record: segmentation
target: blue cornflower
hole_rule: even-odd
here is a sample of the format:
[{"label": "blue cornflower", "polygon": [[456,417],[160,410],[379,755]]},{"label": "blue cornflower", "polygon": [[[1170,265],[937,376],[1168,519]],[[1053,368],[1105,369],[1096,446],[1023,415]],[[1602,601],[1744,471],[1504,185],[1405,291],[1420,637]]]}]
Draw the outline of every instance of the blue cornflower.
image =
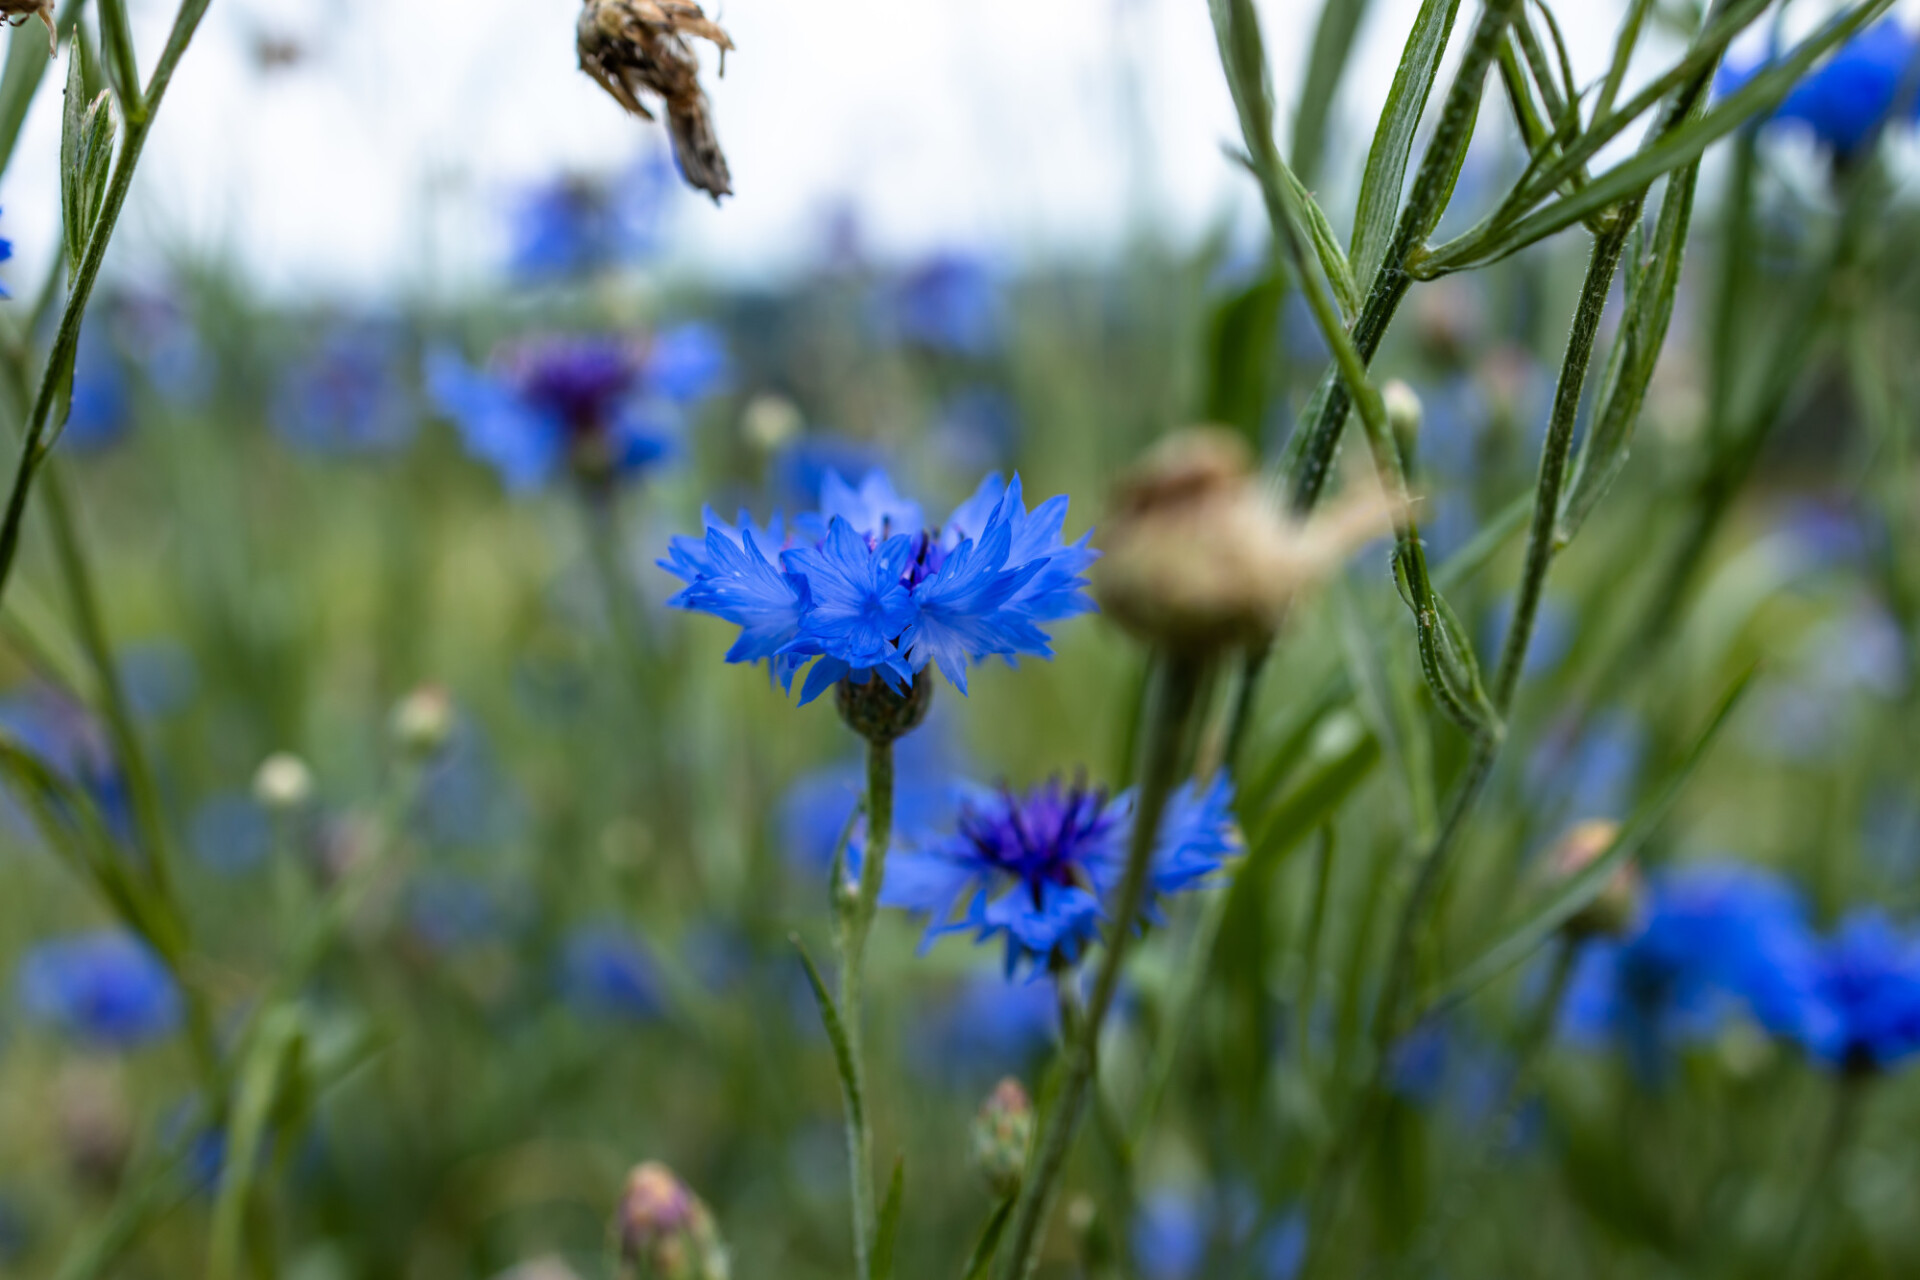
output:
[{"label": "blue cornflower", "polygon": [[24,955],[17,976],[19,996],[27,1014],[90,1046],[126,1050],[168,1035],[178,1026],[182,1012],[179,992],[165,966],[146,945],[126,933],[106,930],[40,943]]},{"label": "blue cornflower", "polygon": [[132,407],[126,375],[110,343],[92,327],[83,330],[76,353],[70,411],[58,441],[70,450],[90,451],[107,448],[123,437],[131,421]]},{"label": "blue cornflower", "polygon": [[[1888,18],[1850,40],[1838,52],[1799,81],[1770,117],[1771,121],[1795,121],[1809,128],[1816,139],[1839,159],[1850,159],[1870,146],[1897,111],[1913,115],[1913,104],[1900,98],[1920,48],[1897,20]],[[1726,65],[1716,87],[1721,97],[1733,93],[1772,62],[1764,56],[1738,66]]]},{"label": "blue cornflower", "polygon": [[693,320],[664,330],[654,337],[646,353],[644,375],[651,392],[670,403],[683,406],[692,404],[725,390],[731,375],[731,362],[724,336],[715,325]]},{"label": "blue cornflower", "polygon": [[[952,740],[951,725],[936,709],[924,728],[900,740],[895,750],[895,782],[892,817],[895,846],[917,844],[950,827],[957,815],[961,789],[955,779],[964,769],[964,757]],[[797,872],[816,877],[827,874],[835,845],[859,806],[866,782],[866,762],[862,755],[806,774],[792,784],[781,801],[779,816],[784,846]],[[857,819],[848,841],[856,851],[864,844],[864,827]]]},{"label": "blue cornflower", "polygon": [[417,426],[416,408],[402,381],[393,334],[373,325],[343,326],[322,337],[316,348],[283,376],[275,394],[270,417],[277,434],[296,447],[325,455],[363,455],[393,451],[409,442]]},{"label": "blue cornflower", "polygon": [[612,178],[569,173],[528,188],[517,197],[511,210],[509,264],[515,274],[530,279],[578,277],[643,259],[659,247],[667,205],[677,187],[671,160],[663,150],[650,150]]},{"label": "blue cornflower", "polygon": [[249,792],[230,792],[209,798],[195,810],[189,825],[189,846],[201,863],[222,874],[235,874],[248,870],[266,859],[272,851],[273,825],[269,814]]},{"label": "blue cornflower", "polygon": [[1028,512],[1018,476],[1006,485],[994,474],[939,529],[927,529],[920,506],[898,495],[883,473],[873,472],[856,488],[830,473],[823,487],[820,513],[794,520],[790,534],[778,518],[761,528],[744,515],[736,528],[707,511],[705,540],[676,536],[660,565],[689,584],[669,602],[675,607],[714,614],[743,628],[727,657],[732,662],[767,660],[788,689],[799,668],[813,662],[799,699],[804,705],[843,679],[859,685],[876,678],[901,691],[932,663],[965,694],[968,665],[990,656],[1051,655],[1050,638],[1038,625],[1091,610],[1082,573],[1097,556],[1084,537],[1069,545],[1060,536],[1068,500],[1062,495]]},{"label": "blue cornflower", "polygon": [[1646,732],[1639,720],[1626,710],[1616,709],[1599,712],[1585,726],[1570,720],[1554,727],[1526,765],[1528,786],[1580,818],[1622,817],[1633,799],[1633,792],[1646,752]]},{"label": "blue cornflower", "polygon": [[1920,942],[1896,929],[1882,914],[1868,909],[1848,918],[1833,937],[1823,942],[1813,955],[1811,1013],[1804,1021],[1800,1037],[1810,1052],[1822,1062],[1850,1071],[1891,1068],[1920,1051]]},{"label": "blue cornflower", "polygon": [[[1074,962],[1096,938],[1106,913],[1104,900],[1121,879],[1132,828],[1134,794],[1111,797],[1104,790],[1054,779],[1023,794],[979,788],[964,805],[954,834],[915,849],[895,850],[890,857],[880,903],[930,916],[928,940],[949,932],[975,931],[978,942],[1004,936],[1006,970],[1010,977],[1024,962],[1036,969]],[[1202,886],[1241,845],[1231,814],[1232,787],[1223,775],[1202,786],[1186,783],[1168,801],[1150,871],[1150,894],[1140,923],[1158,920],[1158,897]]]},{"label": "blue cornflower", "polygon": [[886,450],[875,442],[856,439],[827,431],[806,431],[786,442],[774,456],[769,486],[779,500],[794,506],[808,505],[817,501],[829,475],[863,475],[886,468],[888,459]]},{"label": "blue cornflower", "polygon": [[547,483],[565,468],[593,487],[641,474],[660,463],[672,450],[669,427],[657,405],[649,401],[644,375],[646,345],[611,336],[542,338],[510,345],[497,352],[490,372],[476,371],[449,350],[429,354],[426,371],[428,392],[439,410],[459,427],[470,453],[495,467],[508,489],[522,492]]},{"label": "blue cornflower", "polygon": [[567,1001],[582,1013],[615,1020],[644,1021],[659,1016],[664,1007],[654,961],[635,936],[615,925],[601,924],[578,927],[565,938],[561,960],[560,984]]},{"label": "blue cornflower", "polygon": [[1057,1041],[1059,997],[1050,984],[1020,984],[1011,988],[994,975],[978,973],[969,976],[949,997],[934,1004],[912,1025],[910,1059],[925,1075],[960,1085],[972,1085],[1012,1073],[1021,1074]]},{"label": "blue cornflower", "polygon": [[[0,238],[0,261],[10,260],[13,255],[13,248],[11,240]],[[11,293],[4,286],[0,286],[0,298],[11,298]]]},{"label": "blue cornflower", "polygon": [[14,735],[47,766],[88,794],[109,831],[123,840],[130,837],[132,828],[131,804],[125,776],[96,717],[62,691],[47,685],[34,685],[0,699],[0,728]]},{"label": "blue cornflower", "polygon": [[1651,877],[1645,917],[1635,932],[1622,939],[1592,939],[1581,946],[1559,1014],[1560,1032],[1576,1043],[1622,1042],[1644,1075],[1656,1075],[1667,1051],[1677,1043],[1712,1035],[1734,1011],[1743,1010],[1777,1034],[1803,1035],[1813,1015],[1812,946],[1801,898],[1788,883],[1769,872],[1740,864],[1701,863]]},{"label": "blue cornflower", "polygon": [[1200,1196],[1189,1190],[1165,1188],[1149,1193],[1140,1204],[1131,1227],[1130,1240],[1134,1262],[1143,1280],[1198,1280],[1206,1258],[1212,1226],[1210,1208]]},{"label": "blue cornflower", "polygon": [[427,950],[440,954],[453,953],[491,939],[502,930],[505,913],[502,902],[492,886],[474,877],[436,870],[422,875],[407,888],[407,916],[410,932]]},{"label": "blue cornflower", "polygon": [[963,252],[949,251],[930,256],[901,275],[890,287],[886,300],[886,317],[890,328],[904,340],[937,351],[976,357],[988,355],[999,345],[1004,319],[1003,303],[996,275],[983,259]]}]

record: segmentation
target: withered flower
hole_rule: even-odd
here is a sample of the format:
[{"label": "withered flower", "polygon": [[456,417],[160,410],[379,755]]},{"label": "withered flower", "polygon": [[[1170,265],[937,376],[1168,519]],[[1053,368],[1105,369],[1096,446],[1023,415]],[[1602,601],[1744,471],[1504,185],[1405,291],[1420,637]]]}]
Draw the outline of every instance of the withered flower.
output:
[{"label": "withered flower", "polygon": [[1094,570],[1095,595],[1108,615],[1142,638],[1180,650],[1202,652],[1228,646],[1262,644],[1277,631],[1292,598],[1331,573],[1356,547],[1387,530],[1391,509],[1383,495],[1363,492],[1304,522],[1289,517],[1254,471],[1251,454],[1241,437],[1217,428],[1197,427],[1167,436],[1121,479],[1113,516],[1102,524],[1103,558]]},{"label": "withered flower", "polygon": [[643,102],[643,95],[654,95],[663,101],[674,152],[686,182],[716,199],[732,193],[728,168],[714,129],[710,104],[699,82],[699,64],[687,37],[709,39],[723,54],[734,47],[728,35],[691,0],[586,0],[576,25],[579,65],[627,110],[649,121],[656,118]]},{"label": "withered flower", "polygon": [[54,0],[0,0],[0,19],[9,20],[10,25],[17,26],[36,16],[43,22],[49,32],[50,54],[57,53],[57,33],[54,21]]}]

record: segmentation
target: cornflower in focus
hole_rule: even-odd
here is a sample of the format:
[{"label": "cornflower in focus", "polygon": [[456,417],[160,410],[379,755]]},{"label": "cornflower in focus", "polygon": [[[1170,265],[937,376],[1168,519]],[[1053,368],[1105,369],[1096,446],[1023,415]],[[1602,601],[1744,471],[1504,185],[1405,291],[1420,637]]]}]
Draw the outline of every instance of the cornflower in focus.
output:
[{"label": "cornflower in focus", "polygon": [[426,372],[428,391],[438,409],[458,426],[470,453],[494,466],[509,490],[526,492],[567,471],[591,494],[604,495],[618,481],[643,475],[673,453],[673,410],[651,386],[650,344],[609,336],[534,338],[500,348],[486,371],[475,370],[448,350],[429,354]]},{"label": "cornflower in focus", "polygon": [[[1025,792],[979,790],[962,808],[955,832],[918,848],[894,851],[879,902],[929,916],[928,942],[945,933],[974,931],[978,942],[1004,938],[1006,973],[1071,966],[1096,939],[1106,914],[1105,900],[1121,881],[1131,836],[1134,798],[1131,792],[1115,797],[1082,781],[1065,784],[1056,778]],[[1185,784],[1170,797],[1153,854],[1147,897],[1138,926],[1160,920],[1157,898],[1202,887],[1241,846],[1231,812],[1232,786],[1223,776],[1204,784]]]},{"label": "cornflower in focus", "polygon": [[675,537],[661,566],[689,584],[669,602],[674,607],[713,614],[741,627],[741,635],[726,655],[729,662],[767,661],[788,690],[798,670],[812,663],[799,698],[804,705],[841,681],[858,688],[877,682],[901,696],[934,664],[965,694],[968,666],[991,656],[1051,656],[1050,636],[1038,626],[1090,610],[1082,573],[1099,554],[1087,546],[1087,535],[1070,545],[1061,538],[1068,500],[1061,495],[1028,512],[1018,476],[1007,484],[994,474],[940,526],[928,527],[918,505],[900,496],[885,475],[874,471],[856,488],[831,473],[823,486],[820,513],[758,527],[743,513],[736,527],[707,512],[705,539]]},{"label": "cornflower in focus", "polygon": [[[1771,122],[1795,122],[1810,130],[1815,139],[1842,163],[1858,158],[1876,142],[1886,125],[1896,118],[1912,119],[1916,116],[1914,72],[1920,69],[1920,45],[1896,19],[1888,18],[1853,38],[1823,64],[1801,79],[1767,119]],[[1771,63],[1770,56],[1723,68],[1715,88],[1722,98],[1736,92]]]},{"label": "cornflower in focus", "polygon": [[699,81],[699,63],[687,41],[690,36],[709,40],[723,53],[734,48],[728,35],[690,0],[586,0],[577,21],[576,38],[579,66],[628,111],[650,121],[655,118],[642,99],[654,95],[663,101],[675,158],[686,183],[711,195],[716,203],[731,192],[730,174],[713,125],[711,106]]},{"label": "cornflower in focus", "polygon": [[17,977],[19,997],[27,1015],[90,1047],[128,1050],[169,1035],[179,1026],[182,1010],[178,989],[161,961],[144,943],[123,932],[104,930],[41,943],[29,951],[22,960]]}]

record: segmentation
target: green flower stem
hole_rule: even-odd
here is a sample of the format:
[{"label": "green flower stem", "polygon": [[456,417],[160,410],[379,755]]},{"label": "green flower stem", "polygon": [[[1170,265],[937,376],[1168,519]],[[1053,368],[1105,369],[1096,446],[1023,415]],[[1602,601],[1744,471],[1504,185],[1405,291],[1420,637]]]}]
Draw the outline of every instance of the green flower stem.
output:
[{"label": "green flower stem", "polygon": [[[1441,218],[1476,118],[1486,73],[1497,53],[1509,23],[1519,6],[1518,0],[1489,0],[1484,4],[1401,213],[1396,233],[1369,289],[1363,308],[1351,331],[1351,345],[1364,365],[1370,363],[1413,280],[1408,269]],[[1308,434],[1293,473],[1292,506],[1300,515],[1311,511],[1322,494],[1351,405],[1350,377],[1344,374],[1328,388],[1318,417],[1306,427]],[[1270,125],[1261,131],[1271,146]]]},{"label": "green flower stem", "polygon": [[1064,1074],[1023,1184],[997,1274],[1004,1280],[1020,1280],[1035,1269],[1046,1225],[1059,1196],[1060,1182],[1094,1079],[1098,1039],[1118,989],[1120,976],[1146,896],[1153,853],[1166,804],[1177,782],[1179,752],[1202,679],[1203,663],[1189,656],[1168,654],[1159,663],[1143,735],[1142,762],[1126,867],[1110,913],[1102,960],[1077,1033],[1063,1046]]},{"label": "green flower stem", "polygon": [[[1779,1262],[1778,1276],[1787,1277],[1818,1275],[1817,1253],[1812,1250],[1817,1237],[1813,1229],[1820,1205],[1834,1196],[1833,1181],[1839,1164],[1858,1130],[1863,1105],[1874,1078],[1868,1074],[1843,1071],[1833,1083],[1831,1105],[1821,1142],[1796,1211],[1788,1221],[1787,1232],[1774,1256]],[[1807,1266],[1799,1265],[1811,1253]]]},{"label": "green flower stem", "polygon": [[[848,1044],[853,1093],[866,1098],[863,1017],[865,952],[884,877],[885,856],[890,843],[894,793],[893,740],[877,736],[869,741],[867,756],[866,827],[860,876],[841,915],[838,1004]],[[868,1278],[875,1226],[873,1161],[871,1125],[866,1106],[847,1107],[847,1138],[856,1280]]]},{"label": "green flower stem", "polygon": [[59,426],[52,421],[57,399],[71,374],[84,315],[153,122],[175,70],[211,0],[185,0],[177,12],[173,28],[145,91],[143,114],[136,118],[129,113],[126,132],[103,202],[74,276],[56,335],[33,402],[0,529],[0,594],[4,589],[15,566],[28,498],[34,478],[48,457]]}]

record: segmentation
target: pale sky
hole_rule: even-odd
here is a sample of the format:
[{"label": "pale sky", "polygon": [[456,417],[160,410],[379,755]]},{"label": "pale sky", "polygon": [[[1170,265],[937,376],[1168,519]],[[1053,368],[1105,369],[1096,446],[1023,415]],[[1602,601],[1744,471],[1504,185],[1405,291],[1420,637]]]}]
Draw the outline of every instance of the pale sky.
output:
[{"label": "pale sky", "polygon": [[[1193,238],[1225,211],[1250,206],[1249,188],[1220,155],[1234,128],[1203,0],[724,0],[716,12],[739,46],[710,90],[738,194],[720,210],[690,197],[680,203],[670,253],[686,269],[752,277],[798,263],[818,244],[830,209],[852,208],[875,250],[899,258],[954,244],[1022,258],[1106,253],[1119,243],[1146,190],[1149,214],[1178,238]],[[649,139],[650,126],[627,117],[575,67],[572,0],[215,0],[167,99],[122,230],[128,259],[171,245],[231,257],[275,293],[366,298],[484,278],[500,254],[503,203],[516,184],[569,168],[614,169]],[[54,69],[0,188],[0,232],[16,240],[17,257],[0,275],[15,285],[36,278],[54,239],[59,68]],[[1341,102],[1346,146],[1333,156],[1341,175],[1355,172],[1416,0],[1377,0]],[[1292,96],[1318,0],[1260,0],[1282,102]],[[1601,74],[1619,9],[1618,0],[1564,0],[1556,6],[1583,77]],[[131,0],[142,61],[148,67],[162,45],[172,3]],[[306,61],[267,75],[253,65],[260,36],[303,44]]]}]

